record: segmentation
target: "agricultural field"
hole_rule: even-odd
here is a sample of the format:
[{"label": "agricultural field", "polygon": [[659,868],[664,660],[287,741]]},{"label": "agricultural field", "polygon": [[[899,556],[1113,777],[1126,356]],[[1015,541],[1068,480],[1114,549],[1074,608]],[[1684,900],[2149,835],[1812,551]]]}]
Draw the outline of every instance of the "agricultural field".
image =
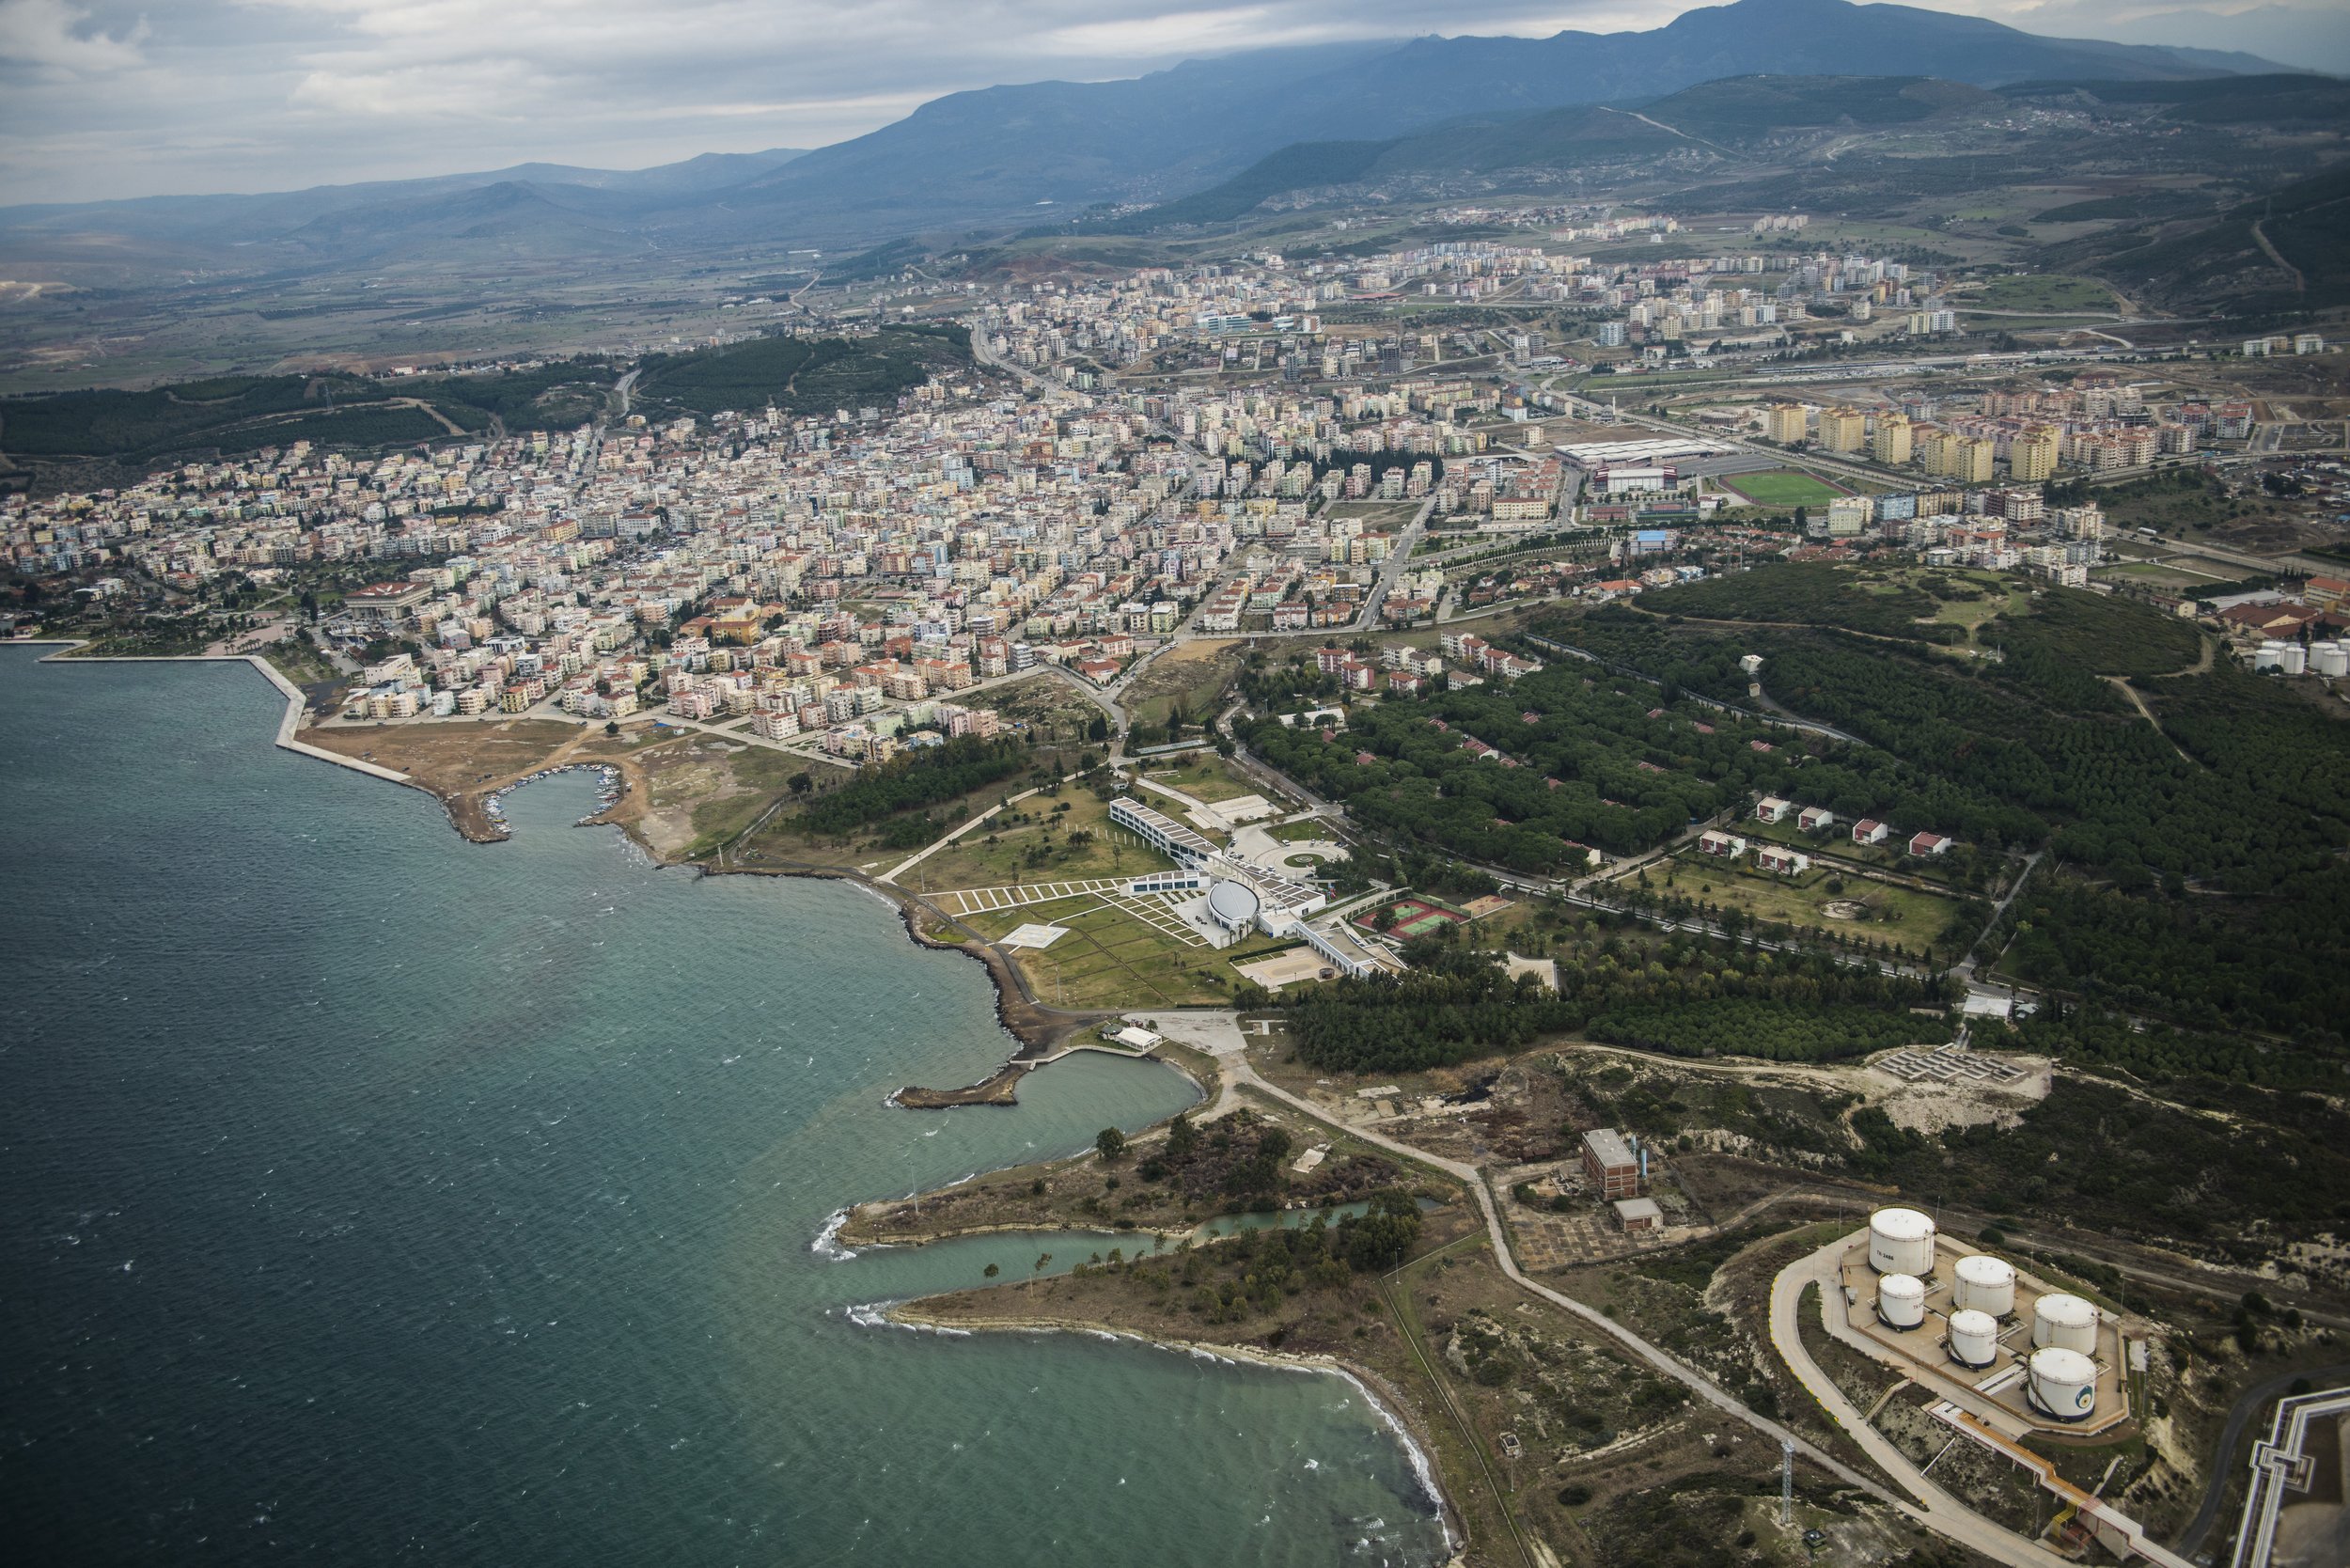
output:
[{"label": "agricultural field", "polygon": [[1783,469],[1761,473],[1726,476],[1718,481],[1724,488],[1733,491],[1758,506],[1778,508],[1800,506],[1823,506],[1847,492],[1811,475],[1794,470]]}]

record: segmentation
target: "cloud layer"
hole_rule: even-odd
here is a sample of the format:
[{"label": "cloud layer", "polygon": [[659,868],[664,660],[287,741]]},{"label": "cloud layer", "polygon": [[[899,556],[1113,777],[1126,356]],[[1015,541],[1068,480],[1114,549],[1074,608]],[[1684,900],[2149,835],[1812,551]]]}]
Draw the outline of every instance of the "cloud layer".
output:
[{"label": "cloud layer", "polygon": [[[629,168],[710,151],[818,146],[865,133],[947,91],[1050,78],[1104,79],[1234,50],[1447,33],[1546,35],[1567,27],[1602,31],[1657,26],[1689,7],[1684,0],[1464,0],[1434,9],[1422,0],[1277,0],[1186,6],[1175,0],[0,0],[0,203],[266,189],[494,167],[532,159]],[[1994,16],[2041,32],[2138,39],[2132,18],[2170,12],[2169,29],[2228,36],[2232,24],[2166,6],[1944,0],[1944,8]],[[2266,4],[2268,32],[2339,15]]]}]

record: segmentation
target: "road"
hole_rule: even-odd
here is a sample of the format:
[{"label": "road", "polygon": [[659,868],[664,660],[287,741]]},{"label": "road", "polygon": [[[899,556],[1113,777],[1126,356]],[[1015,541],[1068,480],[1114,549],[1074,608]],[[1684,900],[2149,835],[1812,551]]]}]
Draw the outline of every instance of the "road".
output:
[{"label": "road", "polygon": [[[1930,1530],[2013,1568],[2065,1568],[2067,1560],[2018,1538],[1916,1476],[1906,1458],[1866,1425],[1803,1352],[1794,1335],[1792,1303],[1785,1318],[1786,1338],[1794,1347],[1788,1365],[1877,1462],[1921,1499],[1913,1502],[1830,1456],[1805,1437],[1752,1410],[1697,1371],[1596,1309],[1527,1277],[1518,1267],[1493,1195],[1478,1168],[1424,1152],[1371,1128],[1344,1126],[1345,1134],[1415,1163],[1439,1169],[1468,1185],[1480,1206],[1496,1265],[1515,1285],[1575,1315],[1660,1374],[1679,1383],[1710,1406],[1778,1442],[1790,1443],[1809,1461],[1838,1480],[1900,1510]],[[1181,1033],[1162,1027],[1162,1031],[1215,1057],[1227,1075],[1222,1107],[1235,1085],[1244,1085],[1325,1125],[1334,1125],[1317,1105],[1264,1079],[1248,1061],[1235,1013],[1189,1013],[1160,1018],[1136,1014],[1156,1028],[1181,1019]],[[1772,1334],[1776,1344],[1780,1335],[1778,1288],[1774,1282]],[[1841,1243],[1813,1256],[1833,1258]]]},{"label": "road", "polygon": [[1830,1419],[1918,1500],[1896,1506],[1937,1533],[2013,1568],[2054,1568],[2070,1560],[1981,1516],[1924,1477],[1890,1441],[1875,1430],[1810,1356],[1800,1338],[1799,1312],[1803,1288],[1816,1282],[1824,1293],[1842,1290],[1836,1264],[1847,1243],[1840,1238],[1781,1271],[1772,1282],[1769,1328],[1773,1347]]},{"label": "road", "polygon": [[2280,1373],[2246,1390],[2232,1407],[2215,1450],[2206,1486],[2198,1513],[2181,1535],[2176,1548],[2183,1557],[2197,1558],[2218,1515],[2229,1482],[2240,1473],[2233,1461],[2247,1427],[2267,1403],[2285,1395],[2295,1381],[2306,1377],[2314,1389],[2350,1383],[2350,1364],[2341,1364],[2306,1372]]},{"label": "road", "polygon": [[[1684,691],[1684,698],[1703,707],[1733,716],[1791,729],[1854,745],[1868,745],[1859,737],[1822,723],[1806,719],[1781,709],[1776,712],[1753,712],[1732,704]],[[1662,681],[1630,666],[1618,665],[1588,651],[1528,633],[1527,640],[1539,647],[1601,666],[1610,672],[1661,686]]]}]

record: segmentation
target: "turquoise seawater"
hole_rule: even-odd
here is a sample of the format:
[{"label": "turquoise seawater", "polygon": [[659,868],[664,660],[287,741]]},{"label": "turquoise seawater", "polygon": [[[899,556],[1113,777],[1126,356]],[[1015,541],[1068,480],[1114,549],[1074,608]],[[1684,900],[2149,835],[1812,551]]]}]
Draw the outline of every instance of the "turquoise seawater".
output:
[{"label": "turquoise seawater", "polygon": [[1099,1242],[1012,1236],[836,1258],[813,1245],[838,1207],[1086,1145],[1102,1125],[1142,1126],[1191,1102],[1191,1085],[1159,1066],[1082,1056],[1032,1075],[1017,1108],[916,1114],[883,1104],[899,1084],[970,1082],[1009,1052],[979,965],[910,945],[888,907],[851,886],[658,870],[615,831],[571,826],[592,803],[585,777],[549,779],[510,799],[511,842],[467,845],[431,798],[269,746],[280,698],[256,673],[236,666],[55,666],[8,648],[0,667],[0,1477],[11,1548],[28,1561],[697,1564],[1411,1563],[1440,1558],[1444,1535],[1404,1449],[1352,1383],[1070,1335],[945,1337],[878,1326],[858,1306],[979,1281],[990,1262],[1019,1277],[1046,1250],[1060,1270]]}]

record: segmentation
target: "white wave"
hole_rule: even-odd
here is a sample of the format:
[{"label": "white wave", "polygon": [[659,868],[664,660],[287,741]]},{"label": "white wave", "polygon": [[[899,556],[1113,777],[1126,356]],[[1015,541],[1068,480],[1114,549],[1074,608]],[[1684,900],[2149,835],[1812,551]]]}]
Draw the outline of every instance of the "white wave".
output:
[{"label": "white wave", "polygon": [[1342,1369],[1332,1369],[1337,1375],[1355,1385],[1373,1410],[1389,1427],[1403,1449],[1416,1479],[1434,1507],[1446,1538],[1448,1550],[1459,1546],[1432,1464],[1403,1421],[1380,1400],[1369,1386],[1352,1372]]},{"label": "white wave", "polygon": [[901,1303],[892,1299],[879,1302],[851,1306],[843,1309],[843,1314],[853,1325],[867,1328],[895,1328],[911,1332],[932,1333],[943,1337],[972,1338],[971,1330],[926,1323],[893,1320],[888,1314],[890,1309]]},{"label": "white wave", "polygon": [[858,1255],[855,1250],[842,1246],[836,1239],[849,1218],[849,1209],[843,1208],[831,1215],[812,1242],[810,1250],[833,1262],[846,1261]]}]

